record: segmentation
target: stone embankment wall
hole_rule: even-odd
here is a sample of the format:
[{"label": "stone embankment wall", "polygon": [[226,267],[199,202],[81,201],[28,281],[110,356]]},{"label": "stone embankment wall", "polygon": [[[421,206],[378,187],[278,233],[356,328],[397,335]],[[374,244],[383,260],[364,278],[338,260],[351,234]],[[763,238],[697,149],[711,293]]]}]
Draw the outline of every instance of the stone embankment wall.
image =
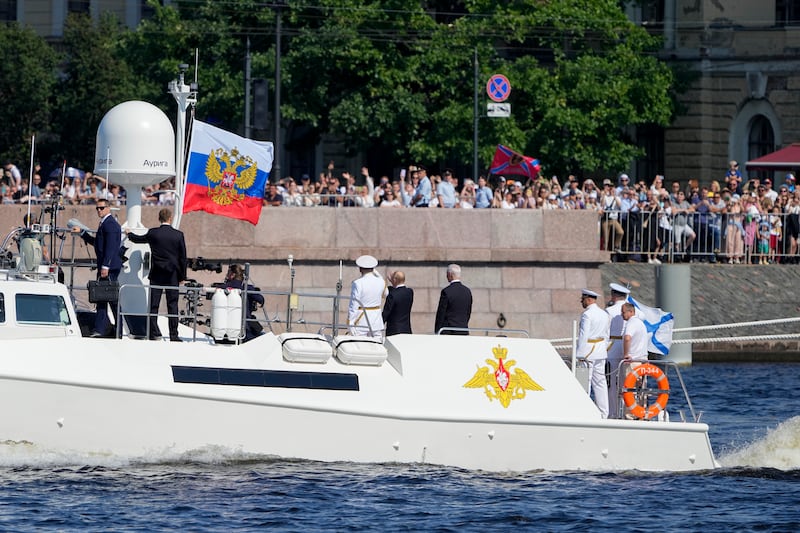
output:
[{"label": "stone embankment wall", "polygon": [[[186,213],[181,220],[189,256],[224,263],[250,261],[252,282],[263,290],[287,291],[292,281],[287,257],[293,255],[295,292],[334,295],[342,261],[343,294],[349,295],[350,282],[359,275],[353,261],[362,253],[377,256],[381,274],[402,269],[415,293],[412,327],[416,333],[432,333],[439,292],[446,284],[445,271],[449,262],[462,264],[464,283],[473,290],[474,302],[471,327],[498,329],[504,318],[503,330],[527,330],[531,335],[551,339],[571,336],[573,323],[580,315],[579,292],[585,286],[602,293],[604,305],[609,281],[631,281],[635,295],[647,304],[655,305],[655,265],[610,263],[608,253],[599,251],[598,220],[594,213],[569,211],[317,208],[264,208],[258,225],[202,213]],[[800,270],[793,266],[692,265],[692,325],[717,324],[793,316],[797,314]],[[797,340],[774,343],[753,342],[695,345],[694,353],[759,352],[800,353]],[[330,321],[330,302],[302,298],[294,317],[313,321]],[[60,213],[59,226],[64,226],[73,217],[94,228],[98,219],[92,206],[68,207]],[[26,206],[0,205],[0,226],[10,229],[21,222]],[[284,316],[285,298],[268,298],[267,310],[270,316]],[[204,284],[222,280],[224,273],[190,272],[190,276]],[[141,216],[146,227],[157,226],[157,207],[143,207]],[[91,259],[92,253],[79,239],[75,239],[74,256],[77,260]],[[73,237],[66,237],[61,257],[73,258]],[[95,274],[86,271],[75,273],[77,287]],[[124,206],[116,214],[121,222],[126,219]],[[741,334],[754,335],[760,332],[750,329]]]}]

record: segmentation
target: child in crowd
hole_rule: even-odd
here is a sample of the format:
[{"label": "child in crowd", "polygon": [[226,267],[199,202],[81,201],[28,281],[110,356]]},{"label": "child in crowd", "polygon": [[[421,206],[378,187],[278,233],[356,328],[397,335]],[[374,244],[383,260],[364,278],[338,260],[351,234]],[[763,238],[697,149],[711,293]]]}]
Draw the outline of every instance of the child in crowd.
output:
[{"label": "child in crowd", "polygon": [[768,256],[770,248],[770,240],[771,226],[770,217],[766,216],[762,216],[758,224],[758,235],[757,252],[759,256],[759,264],[763,265],[767,264]]},{"label": "child in crowd", "polygon": [[771,215],[769,217],[770,228],[769,235],[769,251],[768,262],[772,264],[776,263],[776,259],[778,250],[779,243],[781,242],[782,232],[781,207],[777,206],[773,206]]}]

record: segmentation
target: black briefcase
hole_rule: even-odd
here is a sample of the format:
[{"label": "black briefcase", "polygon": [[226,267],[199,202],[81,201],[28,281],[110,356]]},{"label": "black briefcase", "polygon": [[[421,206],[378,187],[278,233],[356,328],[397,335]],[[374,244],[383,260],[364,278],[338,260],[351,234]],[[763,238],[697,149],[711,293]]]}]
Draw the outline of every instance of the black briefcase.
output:
[{"label": "black briefcase", "polygon": [[118,301],[119,287],[119,282],[105,279],[100,279],[102,280],[90,281],[87,284],[89,296],[89,303],[95,303],[108,302],[112,303]]}]

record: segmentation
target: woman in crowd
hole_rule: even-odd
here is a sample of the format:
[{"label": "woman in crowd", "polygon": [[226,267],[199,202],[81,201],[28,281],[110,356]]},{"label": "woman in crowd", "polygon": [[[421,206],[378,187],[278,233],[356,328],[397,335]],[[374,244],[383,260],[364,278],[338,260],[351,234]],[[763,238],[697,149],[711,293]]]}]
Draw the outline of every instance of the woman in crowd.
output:
[{"label": "woman in crowd", "polygon": [[304,197],[304,206],[308,207],[312,207],[320,205],[321,200],[320,195],[323,190],[323,182],[316,181],[318,182],[309,183],[303,195]]},{"label": "woman in crowd", "polygon": [[744,252],[744,240],[745,232],[743,222],[743,211],[739,195],[733,194],[731,197],[726,209],[726,217],[727,221],[725,239],[726,254],[729,264],[737,264],[741,263]]},{"label": "woman in crowd", "polygon": [[583,196],[586,197],[593,192],[597,193],[597,189],[595,183],[590,177],[584,180],[581,186],[581,191],[583,192]]},{"label": "woman in crowd", "polygon": [[[90,205],[95,204],[101,195],[101,191],[99,190],[97,181],[93,179],[89,182],[89,188],[81,201],[81,203]],[[156,199],[150,195],[151,190],[146,192],[146,189],[142,189],[142,205],[155,205]]]},{"label": "woman in crowd", "polygon": [[466,180],[463,188],[460,195],[459,202],[456,203],[456,207],[465,208],[467,209],[475,207],[475,200],[476,202],[475,194],[476,194],[474,182],[471,180]]},{"label": "woman in crowd", "polygon": [[744,228],[745,232],[744,239],[744,260],[746,264],[751,264],[752,259],[756,249],[758,234],[758,225],[761,215],[754,193],[746,193],[743,198]]},{"label": "woman in crowd", "polygon": [[587,195],[587,197],[585,209],[596,212],[600,212],[602,209],[598,201],[598,196],[596,192],[592,192]]},{"label": "woman in crowd", "polygon": [[357,193],[358,195],[357,200],[357,204],[362,207],[366,207],[368,208],[375,207],[373,196],[369,192],[369,188],[366,186],[357,187]]},{"label": "woman in crowd", "polygon": [[501,209],[513,209],[517,207],[514,200],[513,193],[509,190],[507,190],[501,203]]},{"label": "woman in crowd", "polygon": [[304,205],[304,200],[302,195],[299,191],[295,181],[291,178],[288,178],[286,182],[286,192],[283,194],[284,206],[296,207]]},{"label": "woman in crowd", "polygon": [[[800,197],[798,193],[790,194],[787,190],[785,204],[782,208],[783,216],[783,242],[784,240],[783,249],[786,256],[781,259],[781,263],[787,263],[796,264],[798,261],[798,236],[800,233]],[[783,191],[780,196],[784,196]]]},{"label": "woman in crowd", "polygon": [[65,202],[74,205],[80,204],[84,196],[84,191],[81,178],[78,175],[73,178],[65,178],[65,186],[63,191]]},{"label": "woman in crowd", "polygon": [[642,224],[642,249],[643,257],[647,257],[647,262],[651,264],[660,264],[661,262],[656,256],[661,246],[661,242],[658,237],[659,212],[660,208],[656,197],[649,189],[646,193],[647,197],[647,201],[646,206],[641,210]]},{"label": "woman in crowd", "polygon": [[534,190],[529,186],[525,188],[522,207],[528,209],[537,207],[536,203],[536,199],[534,195]]},{"label": "woman in crowd", "polygon": [[378,206],[382,208],[387,208],[402,207],[402,205],[398,199],[396,198],[394,190],[390,188],[385,191],[381,202]]}]

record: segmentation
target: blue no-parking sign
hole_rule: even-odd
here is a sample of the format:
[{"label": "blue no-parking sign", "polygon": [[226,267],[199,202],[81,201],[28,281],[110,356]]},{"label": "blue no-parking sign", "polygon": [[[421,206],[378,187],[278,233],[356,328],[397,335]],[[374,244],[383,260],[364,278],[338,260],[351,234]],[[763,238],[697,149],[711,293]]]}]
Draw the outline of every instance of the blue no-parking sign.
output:
[{"label": "blue no-parking sign", "polygon": [[489,98],[495,102],[504,102],[509,97],[511,90],[511,86],[507,77],[501,74],[496,74],[491,76],[487,84],[486,91]]}]

